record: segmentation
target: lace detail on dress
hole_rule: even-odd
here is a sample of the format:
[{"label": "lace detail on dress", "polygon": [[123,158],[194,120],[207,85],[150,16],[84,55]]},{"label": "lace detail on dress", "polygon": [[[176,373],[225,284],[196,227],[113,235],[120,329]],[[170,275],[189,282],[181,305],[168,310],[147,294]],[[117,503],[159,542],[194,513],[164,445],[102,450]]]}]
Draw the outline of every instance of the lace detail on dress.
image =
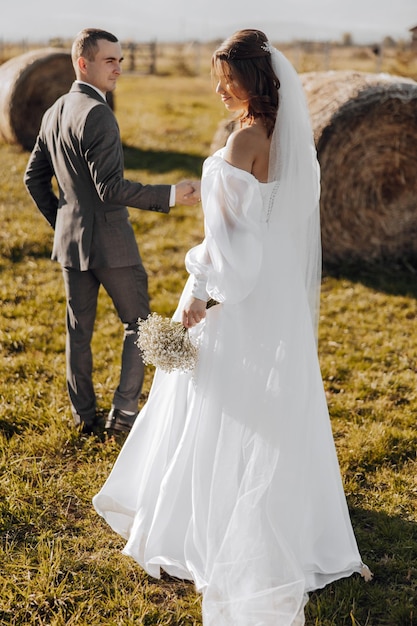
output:
[{"label": "lace detail on dress", "polygon": [[272,209],[274,205],[275,199],[280,185],[279,181],[274,181],[270,183],[261,183],[261,189],[263,192],[266,188],[269,192],[271,186],[272,188],[270,192],[269,198],[268,200],[267,195],[265,192],[262,194],[264,198],[264,204],[263,221],[268,223],[271,215]]}]

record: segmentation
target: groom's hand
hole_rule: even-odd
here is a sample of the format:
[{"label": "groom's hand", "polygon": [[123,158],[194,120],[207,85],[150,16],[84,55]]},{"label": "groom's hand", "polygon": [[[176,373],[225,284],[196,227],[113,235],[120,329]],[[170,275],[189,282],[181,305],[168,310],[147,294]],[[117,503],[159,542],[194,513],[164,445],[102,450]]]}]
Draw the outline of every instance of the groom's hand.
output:
[{"label": "groom's hand", "polygon": [[185,180],[178,183],[175,187],[175,200],[176,204],[180,204],[189,206],[193,206],[199,202],[201,198],[200,195],[200,181],[193,181]]}]

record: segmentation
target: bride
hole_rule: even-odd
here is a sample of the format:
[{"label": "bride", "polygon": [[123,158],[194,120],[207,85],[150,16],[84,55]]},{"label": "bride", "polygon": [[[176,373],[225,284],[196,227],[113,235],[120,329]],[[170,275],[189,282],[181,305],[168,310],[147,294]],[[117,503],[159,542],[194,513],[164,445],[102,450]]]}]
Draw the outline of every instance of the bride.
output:
[{"label": "bride", "polygon": [[[127,541],[123,552],[132,557],[151,575],[158,578],[162,569],[173,576],[193,580],[201,594],[204,626],[298,626],[304,624],[304,608],[310,592],[357,571],[369,579],[371,574],[361,560],[345,500],[318,361],[316,339],[320,278],[319,172],[307,107],[299,78],[288,60],[257,30],[239,30],[213,54],[212,68],[218,82],[216,90],[229,111],[240,112],[240,127],[232,133],[224,147],[205,161],[201,186],[205,223],[205,240],[186,254],[186,266],[190,275],[175,314],[199,344],[199,360],[193,373],[156,371],[148,401],[140,413],[103,488],[93,499],[95,510]],[[216,300],[218,305],[206,309],[208,299]]]}]

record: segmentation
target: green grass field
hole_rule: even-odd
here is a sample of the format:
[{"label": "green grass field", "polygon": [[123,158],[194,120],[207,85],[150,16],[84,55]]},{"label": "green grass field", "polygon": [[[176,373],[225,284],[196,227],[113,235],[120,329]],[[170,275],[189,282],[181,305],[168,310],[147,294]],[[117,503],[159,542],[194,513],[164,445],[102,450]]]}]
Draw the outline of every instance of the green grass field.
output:
[{"label": "green grass field", "polygon": [[[64,356],[64,296],[59,266],[49,260],[53,232],[32,204],[23,187],[22,178],[28,155],[15,146],[0,145],[0,272],[1,323],[0,328],[0,524],[2,540],[0,558],[0,625],[104,626],[153,625],[188,626],[201,624],[200,601],[191,584],[164,577],[160,580],[150,578],[130,559],[120,554],[123,543],[95,513],[90,502],[106,478],[122,444],[112,439],[79,435],[72,425],[65,387]],[[319,354],[346,493],[361,553],[376,577],[368,584],[357,576],[339,581],[312,596],[306,612],[306,626],[415,626],[417,622],[417,302],[417,273],[410,268],[348,268],[323,277]],[[155,77],[123,76],[116,92],[116,110],[125,147],[127,177],[144,182],[175,182],[184,177],[198,177],[218,123],[225,113],[212,91],[209,77]],[[177,208],[168,216],[131,210],[132,220],[149,278],[152,309],[171,315],[185,279],[184,253],[203,238],[201,209]],[[118,375],[122,331],[108,298],[103,292],[100,299],[94,343],[96,388],[100,410],[107,412]],[[148,368],[144,391],[144,401],[153,375]]]}]

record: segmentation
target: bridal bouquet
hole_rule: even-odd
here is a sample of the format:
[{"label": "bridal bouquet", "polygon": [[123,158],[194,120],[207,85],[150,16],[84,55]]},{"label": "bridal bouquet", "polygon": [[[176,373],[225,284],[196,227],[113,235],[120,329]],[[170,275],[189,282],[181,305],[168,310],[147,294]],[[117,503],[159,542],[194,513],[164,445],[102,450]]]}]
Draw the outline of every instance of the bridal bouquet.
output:
[{"label": "bridal bouquet", "polygon": [[[198,355],[198,347],[191,339],[188,331],[181,322],[177,322],[153,312],[145,319],[138,319],[138,337],[136,344],[141,351],[144,363],[153,365],[166,372],[171,372],[175,370],[186,372],[193,370],[196,364]],[[210,299],[207,304],[207,309],[217,304],[216,300]]]},{"label": "bridal bouquet", "polygon": [[176,322],[169,318],[165,318],[156,313],[151,313],[146,320],[139,320],[138,325],[138,337],[136,344],[142,352],[143,360],[145,364],[151,364],[160,369],[167,372],[171,372],[175,370],[186,372],[194,369],[197,360],[198,352],[197,346],[192,343],[188,331],[181,322]]}]

